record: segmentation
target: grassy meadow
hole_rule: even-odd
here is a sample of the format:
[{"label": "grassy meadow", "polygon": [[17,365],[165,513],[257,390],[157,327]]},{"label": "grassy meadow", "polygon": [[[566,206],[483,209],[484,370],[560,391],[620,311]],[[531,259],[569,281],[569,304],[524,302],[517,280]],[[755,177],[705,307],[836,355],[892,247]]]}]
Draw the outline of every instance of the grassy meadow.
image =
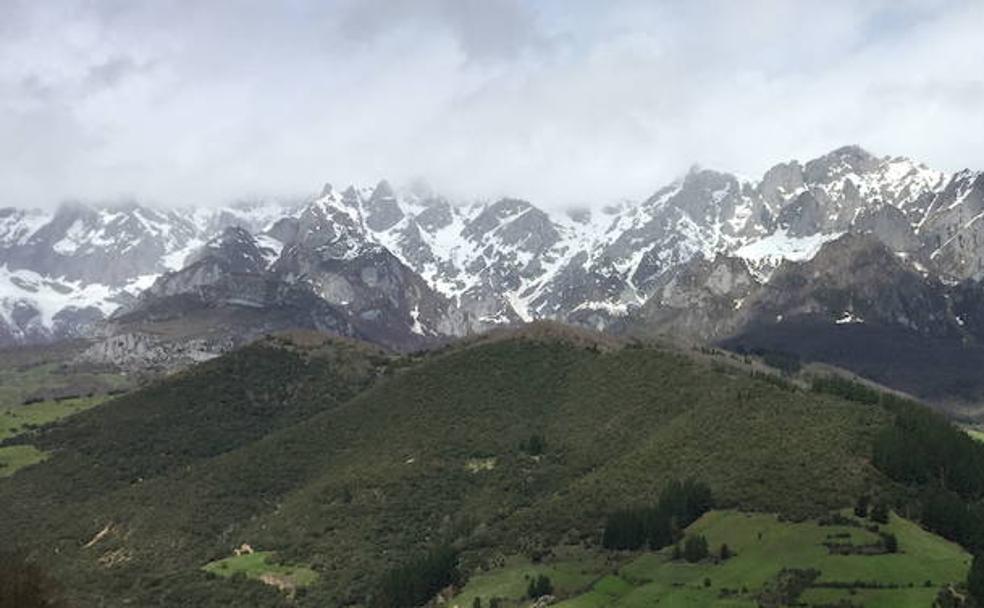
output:
[{"label": "grassy meadow", "polygon": [[[964,580],[971,557],[960,547],[926,531],[910,521],[892,514],[889,523],[879,528],[898,537],[899,553],[872,555],[834,555],[823,544],[830,541],[860,545],[876,543],[880,537],[864,527],[844,525],[821,525],[815,520],[800,522],[782,521],[775,516],[724,510],[708,512],[685,532],[706,536],[713,558],[694,564],[672,559],[672,547],[655,552],[610,553],[573,546],[559,551],[549,560],[536,564],[517,556],[506,559],[500,567],[475,575],[449,605],[455,608],[471,608],[477,596],[485,607],[494,596],[503,607],[524,606],[530,602],[524,597],[529,577],[544,574],[551,578],[560,601],[557,608],[639,608],[656,605],[680,607],[756,607],[768,604],[766,593],[776,586],[782,569],[819,570],[816,580],[799,597],[802,606],[817,606],[851,602],[847,605],[905,608],[929,607],[941,587]],[[725,544],[735,553],[724,561],[716,559],[720,545]],[[868,520],[855,520],[867,527]]]},{"label": "grassy meadow", "polygon": [[41,426],[94,407],[109,399],[105,394],[91,397],[82,397],[57,401],[52,400],[33,403],[26,405],[10,406],[0,409],[0,441],[22,434]]},{"label": "grassy meadow", "polygon": [[204,571],[223,577],[230,577],[238,575],[242,575],[248,578],[264,581],[271,581],[267,584],[280,584],[287,588],[293,588],[309,586],[318,579],[318,574],[306,566],[282,564],[278,562],[274,554],[267,551],[259,551],[250,553],[234,556],[211,562],[202,567]]}]

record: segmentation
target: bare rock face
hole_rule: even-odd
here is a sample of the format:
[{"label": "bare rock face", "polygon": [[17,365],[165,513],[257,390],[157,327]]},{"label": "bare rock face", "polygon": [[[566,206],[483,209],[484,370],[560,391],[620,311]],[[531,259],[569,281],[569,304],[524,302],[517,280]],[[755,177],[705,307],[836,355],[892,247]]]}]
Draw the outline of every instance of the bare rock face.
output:
[{"label": "bare rock face", "polygon": [[804,167],[804,180],[811,183],[824,184],[834,183],[845,176],[852,175],[862,175],[870,173],[878,169],[881,160],[858,146],[848,145],[837,149],[828,154],[808,162]]},{"label": "bare rock face", "polygon": [[793,202],[782,208],[777,219],[778,225],[783,228],[791,235],[795,237],[803,237],[820,232],[824,224],[824,218],[820,203],[812,193],[803,191]]},{"label": "bare rock face", "polygon": [[857,215],[851,228],[852,232],[872,235],[887,246],[891,251],[908,254],[918,253],[922,246],[917,234],[903,212],[897,208],[890,205],[882,204],[862,209]]},{"label": "bare rock face", "polygon": [[226,276],[232,274],[247,274],[260,275],[266,272],[268,252],[262,251],[251,234],[244,229],[237,227],[229,227],[198,250],[189,255],[185,267],[179,271],[164,274],[142,295],[146,298],[153,297],[162,297],[191,292],[198,288],[217,283]]},{"label": "bare rock face", "polygon": [[744,260],[719,255],[713,260],[696,257],[663,278],[652,296],[628,322],[624,331],[639,335],[671,334],[701,341],[710,341],[732,334],[746,318],[745,301],[760,288]]},{"label": "bare rock face", "polygon": [[290,247],[276,263],[273,271],[291,281],[303,281],[324,301],[340,310],[344,310],[360,333],[378,343],[399,348],[424,347],[431,339],[444,335],[463,335],[467,330],[461,316],[454,314],[452,303],[435,292],[417,275],[385,248],[367,245],[340,257],[329,248]]},{"label": "bare rock face", "polygon": [[817,256],[804,263],[785,263],[747,305],[755,323],[783,322],[797,316],[818,317],[832,322],[865,322],[900,326],[926,335],[943,337],[959,335],[959,328],[949,310],[945,286],[938,280],[924,276],[871,235],[847,235],[825,245]]},{"label": "bare rock face", "polygon": [[52,335],[56,340],[85,338],[92,337],[100,323],[106,319],[101,310],[92,306],[80,308],[72,307],[64,308],[54,315],[52,326]]},{"label": "bare rock face", "polygon": [[402,219],[404,215],[396,200],[395,194],[389,183],[384,180],[379,183],[365,204],[365,218],[366,224],[369,229],[377,232],[389,229]]},{"label": "bare rock face", "polygon": [[984,385],[977,370],[984,364],[984,290],[978,281],[969,280],[958,283],[940,280],[913,256],[899,255],[873,234],[848,234],[824,245],[816,256],[804,262],[786,262],[766,283],[746,300],[743,320],[730,332],[717,338],[725,347],[740,350],[779,352],[785,357],[832,364],[928,400],[946,404],[962,401],[977,402],[984,397]]},{"label": "bare rock face", "polygon": [[96,342],[77,357],[81,361],[103,365],[109,365],[124,370],[137,370],[158,369],[165,372],[179,369],[217,357],[235,346],[235,340],[213,341],[205,339],[191,339],[183,341],[171,341],[143,333],[122,333]]},{"label": "bare rock face", "polygon": [[142,275],[164,271],[164,255],[188,244],[195,234],[194,225],[177,213],[158,211],[131,204],[99,209],[79,204],[67,204],[60,207],[49,220],[27,236],[0,250],[7,265],[13,269],[29,269],[40,274],[86,283],[98,283],[114,286],[122,285]]},{"label": "bare rock face", "polygon": [[419,214],[414,217],[415,221],[425,233],[432,234],[451,225],[454,221],[454,213],[452,209],[451,203],[446,200],[438,198],[431,198],[422,200],[423,208]]},{"label": "bare rock face", "polygon": [[695,339],[712,339],[806,315],[821,326],[860,318],[943,340],[976,340],[978,290],[972,285],[984,275],[984,177],[968,170],[949,176],[900,157],[879,157],[851,145],[812,160],[780,162],[757,180],[696,168],[641,201],[599,201],[588,210],[549,212],[518,198],[471,202],[448,200],[419,184],[400,190],[383,181],[369,188],[327,186],[305,201],[250,201],[218,209],[154,210],[135,205],[67,205],[53,213],[0,209],[0,344],[55,340],[65,337],[161,332],[188,341],[213,322],[217,344],[222,334],[238,341],[272,328],[301,326],[368,338],[394,348],[411,349],[504,324],[549,319],[614,331],[673,332]]},{"label": "bare rock face", "polygon": [[6,344],[17,343],[38,343],[47,341],[51,339],[51,332],[44,326],[40,311],[28,301],[18,300],[7,304],[7,308],[5,318],[0,318],[0,341]]},{"label": "bare rock face", "polygon": [[929,255],[943,273],[956,279],[970,279],[981,280],[984,276],[984,174],[965,171],[957,174],[942,192],[932,199],[926,218],[919,228],[919,233]]},{"label": "bare rock face", "polygon": [[[270,333],[295,329],[310,329],[344,336],[364,338],[350,322],[344,312],[336,309],[313,293],[307,285],[286,283],[268,274],[234,274],[214,275],[209,282],[190,283],[187,291],[162,291],[144,294],[136,305],[113,316],[102,330],[103,335],[79,358],[88,362],[113,364],[124,369],[140,369],[153,368],[168,371],[210,358]],[[185,270],[195,273],[200,267],[194,266]]]},{"label": "bare rock face", "polygon": [[775,165],[766,172],[758,186],[758,192],[770,209],[778,208],[798,192],[805,190],[806,184],[803,169],[799,162],[794,161]]}]

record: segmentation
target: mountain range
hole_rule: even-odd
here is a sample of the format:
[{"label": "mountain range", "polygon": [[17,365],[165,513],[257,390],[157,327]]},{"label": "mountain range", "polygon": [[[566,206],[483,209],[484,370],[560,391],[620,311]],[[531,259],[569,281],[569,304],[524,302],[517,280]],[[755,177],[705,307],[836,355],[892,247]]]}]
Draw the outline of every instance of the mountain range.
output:
[{"label": "mountain range", "polygon": [[[24,344],[86,336],[94,341],[87,355],[93,360],[147,364],[202,360],[272,330],[301,327],[365,339],[397,350],[413,350],[500,325],[546,318],[630,335],[671,334],[698,341],[723,341],[737,348],[771,348],[824,359],[817,335],[889,329],[885,350],[902,334],[971,353],[957,357],[973,364],[984,333],[984,298],[978,282],[984,275],[984,173],[967,170],[948,174],[902,157],[879,157],[849,145],[810,161],[778,163],[757,180],[696,168],[643,201],[625,201],[580,211],[552,212],[520,199],[473,202],[452,201],[421,186],[395,190],[386,180],[370,188],[325,188],[309,200],[259,201],[212,209],[160,210],[135,204],[108,206],[66,204],[52,212],[5,209],[0,214],[0,344]],[[844,356],[832,362],[853,367]]]}]

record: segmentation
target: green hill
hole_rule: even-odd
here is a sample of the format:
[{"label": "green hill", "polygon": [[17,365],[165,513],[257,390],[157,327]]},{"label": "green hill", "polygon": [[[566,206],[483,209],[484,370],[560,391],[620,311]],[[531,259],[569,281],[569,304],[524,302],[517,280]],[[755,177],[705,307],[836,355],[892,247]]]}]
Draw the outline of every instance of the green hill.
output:
[{"label": "green hill", "polygon": [[[229,605],[349,605],[369,602],[383,573],[442,543],[459,549],[465,574],[501,555],[543,556],[562,546],[597,547],[607,512],[651,503],[671,478],[696,477],[710,485],[719,506],[803,520],[852,504],[859,494],[894,487],[870,464],[876,436],[891,425],[892,413],[880,406],[797,389],[726,358],[692,356],[672,349],[624,345],[544,324],[531,329],[452,345],[437,353],[396,358],[347,342],[314,340],[309,336],[269,339],[61,422],[33,438],[51,457],[0,482],[0,535],[24,547],[49,568],[79,605]],[[245,542],[281,568],[315,573],[304,586],[285,593],[242,576],[215,576],[202,568],[228,557]]]},{"label": "green hill", "polygon": [[452,607],[469,608],[477,598],[486,605],[495,597],[503,607],[524,605],[527,578],[545,573],[553,582],[562,608],[593,608],[665,605],[679,607],[729,606],[754,608],[766,604],[777,588],[783,571],[815,572],[808,585],[800,591],[797,599],[807,605],[833,605],[852,601],[862,606],[929,607],[943,585],[964,580],[971,559],[964,550],[895,515],[879,529],[896,537],[899,551],[890,553],[839,555],[826,548],[833,541],[855,547],[874,546],[880,537],[864,527],[871,523],[843,513],[839,525],[816,521],[788,522],[767,514],[750,514],[731,511],[710,511],[688,528],[686,533],[704,535],[714,550],[726,543],[730,556],[722,561],[717,553],[695,564],[673,559],[671,547],[658,551],[608,555],[569,546],[556,552],[550,561],[535,564],[516,556],[472,577],[452,602]]}]

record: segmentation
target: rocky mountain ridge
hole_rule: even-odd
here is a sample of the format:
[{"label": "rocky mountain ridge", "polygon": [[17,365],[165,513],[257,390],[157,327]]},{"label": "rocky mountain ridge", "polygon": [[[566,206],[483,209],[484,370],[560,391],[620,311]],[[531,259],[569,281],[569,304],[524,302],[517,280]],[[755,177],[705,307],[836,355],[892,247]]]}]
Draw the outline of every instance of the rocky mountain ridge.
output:
[{"label": "rocky mountain ridge", "polygon": [[615,328],[641,318],[664,330],[683,326],[686,334],[714,340],[744,323],[745,314],[736,315],[777,273],[782,263],[811,260],[825,245],[838,248],[844,234],[871,234],[906,268],[949,285],[984,277],[984,174],[965,170],[949,176],[904,158],[876,157],[853,145],[804,163],[794,161],[776,165],[755,182],[717,171],[695,169],[642,202],[626,202],[584,212],[550,213],[518,198],[462,205],[421,188],[397,190],[384,181],[373,188],[325,189],[311,200],[253,204],[190,212],[153,210],[134,204],[109,208],[67,204],[51,214],[9,209],[0,211],[0,342],[11,344],[121,331],[120,323],[154,310],[159,320],[165,299],[185,296],[174,315],[187,315],[192,301],[202,310],[236,306],[278,310],[285,300],[267,295],[290,293],[322,311],[291,312],[304,318],[330,318],[339,330],[399,348],[415,348],[442,337],[460,335],[518,321],[547,318],[600,328]]}]

